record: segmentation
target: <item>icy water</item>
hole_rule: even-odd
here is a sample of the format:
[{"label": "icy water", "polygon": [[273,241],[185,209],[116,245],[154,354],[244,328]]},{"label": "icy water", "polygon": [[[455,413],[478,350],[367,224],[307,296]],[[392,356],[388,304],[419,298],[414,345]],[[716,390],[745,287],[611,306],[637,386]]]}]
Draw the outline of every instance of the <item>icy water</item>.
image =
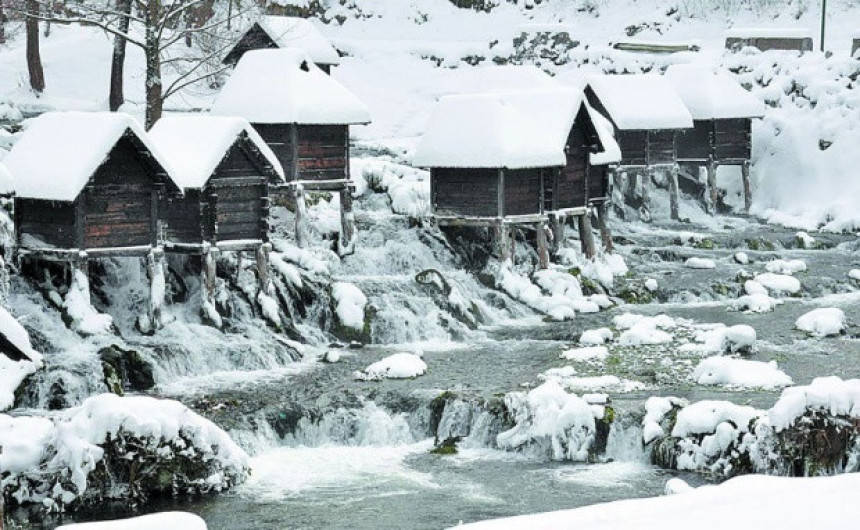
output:
[{"label": "icy water", "polygon": [[[432,455],[433,433],[428,432],[428,403],[449,390],[469,402],[499,398],[508,392],[525,391],[541,383],[539,374],[564,364],[558,353],[572,346],[582,331],[610,325],[614,316],[624,312],[667,315],[700,323],[749,324],[758,331],[757,349],[751,359],[776,362],[800,385],[818,376],[860,377],[860,342],[853,324],[842,338],[812,339],[794,329],[796,317],[816,307],[842,307],[850,324],[860,322],[860,295],[846,273],[860,264],[858,239],[852,235],[817,235],[822,248],[811,250],[793,248],[794,231],[727,218],[724,225],[702,227],[688,224],[628,225],[618,232],[620,251],[638,282],[653,277],[660,285],[655,303],[630,305],[595,314],[580,314],[571,322],[547,323],[516,306],[507,307],[508,319],[474,332],[455,330],[466,338],[448,336],[438,324],[437,308],[417,291],[411,279],[417,269],[439,268],[471,294],[480,292],[475,280],[438,256],[443,254],[433,241],[415,245],[416,231],[397,226],[383,237],[371,232],[353,260],[351,271],[345,266],[339,277],[357,284],[385,311],[384,326],[373,330],[377,338],[401,345],[344,349],[341,361],[333,365],[309,361],[250,373],[229,371],[173,379],[158,386],[157,394],[181,400],[229,431],[252,456],[253,478],[229,494],[196,499],[179,499],[147,505],[145,511],[176,509],[200,513],[211,529],[360,528],[442,528],[476,520],[577,507],[620,499],[659,495],[673,473],[651,466],[640,444],[642,403],[651,395],[676,395],[693,400],[720,399],[766,408],[772,405],[780,391],[739,390],[693,385],[687,377],[695,361],[658,348],[597,368],[579,367],[584,375],[610,374],[644,383],[647,389],[628,393],[609,392],[618,417],[600,464],[557,462],[489,448],[493,427],[454,407],[443,420],[450,432],[471,431],[456,455]],[[738,270],[763,273],[765,262],[776,258],[805,260],[810,270],[797,275],[805,288],[802,297],[788,298],[771,313],[747,314],[730,309],[739,292]],[[431,370],[424,376],[408,381],[357,382],[351,374],[394,352],[420,350]],[[101,508],[95,513],[78,513],[73,519],[88,520],[128,515],[127,508]],[[694,270],[682,265],[689,256],[715,259],[716,270]],[[731,258],[739,249],[747,252],[754,263],[740,266]],[[695,485],[705,482],[703,477],[685,474],[681,476]]]}]

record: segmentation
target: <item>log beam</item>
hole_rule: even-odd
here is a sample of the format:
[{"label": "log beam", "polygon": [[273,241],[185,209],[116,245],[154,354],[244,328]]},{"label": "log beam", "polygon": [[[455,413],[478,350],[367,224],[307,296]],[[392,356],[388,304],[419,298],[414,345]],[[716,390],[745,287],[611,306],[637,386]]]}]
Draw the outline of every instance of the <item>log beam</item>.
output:
[{"label": "log beam", "polygon": [[595,244],[592,232],[592,227],[589,214],[585,214],[577,217],[577,223],[579,231],[582,252],[588,259],[592,259],[596,254]]},{"label": "log beam", "polygon": [[272,250],[272,245],[269,243],[265,243],[258,246],[256,250],[256,262],[260,291],[267,295],[271,295],[273,290],[271,281],[270,270],[270,254]]},{"label": "log beam", "polygon": [[351,185],[340,191],[340,205],[341,229],[338,240],[338,255],[342,257],[355,253],[356,233],[355,220],[353,208],[353,194],[355,187]]},{"label": "log beam", "polygon": [[742,175],[744,196],[745,212],[749,214],[752,204],[752,192],[750,176],[750,161],[744,161],[742,168]]},{"label": "log beam", "polygon": [[669,184],[670,214],[672,220],[680,220],[679,211],[679,185],[678,181],[680,169],[679,164],[674,164],[668,176]]},{"label": "log beam", "polygon": [[537,250],[540,269],[547,269],[549,266],[549,252],[547,239],[547,228],[543,223],[539,223],[536,227],[536,234]]},{"label": "log beam", "polygon": [[300,184],[294,187],[295,211],[295,233],[296,243],[298,247],[303,248],[307,242],[307,228],[305,225],[307,215],[304,189]]},{"label": "log beam", "polygon": [[605,201],[596,206],[595,211],[598,223],[598,226],[604,250],[609,253],[614,252],[614,245],[610,228],[608,226],[609,204]]}]

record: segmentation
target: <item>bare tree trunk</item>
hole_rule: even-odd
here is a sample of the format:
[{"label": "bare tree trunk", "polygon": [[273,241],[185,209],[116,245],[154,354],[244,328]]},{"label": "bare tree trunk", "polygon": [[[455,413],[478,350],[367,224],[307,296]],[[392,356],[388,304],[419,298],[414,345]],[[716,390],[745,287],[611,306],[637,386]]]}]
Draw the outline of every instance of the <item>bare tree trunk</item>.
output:
[{"label": "bare tree trunk", "polygon": [[[118,36],[114,36],[114,42],[111,66],[110,81],[109,108],[113,112],[117,111],[124,102],[124,82],[123,77],[127,43],[125,38]],[[118,31],[123,34],[127,34],[130,22],[128,16],[131,10],[131,0],[116,0],[116,10],[125,15],[119,19]]]},{"label": "bare tree trunk", "polygon": [[[54,15],[54,10],[53,1],[49,0],[45,5],[45,14],[49,19]],[[44,37],[47,38],[51,35],[51,20],[45,21]]]},{"label": "bare tree trunk", "polygon": [[149,0],[147,7],[145,35],[145,47],[144,51],[146,60],[146,95],[145,126],[148,131],[162,115],[163,105],[162,92],[163,86],[161,74],[159,27],[158,26],[161,9],[161,0]]},{"label": "bare tree trunk", "polygon": [[3,5],[4,5],[4,0],[0,0],[0,44],[4,44],[6,42],[5,29],[5,17]]},{"label": "bare tree trunk", "polygon": [[38,21],[35,17],[39,15],[39,5],[38,0],[27,0],[27,9],[28,15],[26,19],[26,55],[31,88],[38,93],[44,92],[45,82],[39,47],[39,34]]}]

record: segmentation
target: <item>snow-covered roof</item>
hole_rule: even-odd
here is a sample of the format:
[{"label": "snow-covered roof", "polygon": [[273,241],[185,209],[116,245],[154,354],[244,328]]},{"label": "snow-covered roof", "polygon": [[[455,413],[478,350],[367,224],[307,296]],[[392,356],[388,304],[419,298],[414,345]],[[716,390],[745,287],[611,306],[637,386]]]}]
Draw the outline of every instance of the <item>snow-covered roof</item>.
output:
[{"label": "snow-covered roof", "polygon": [[746,28],[733,28],[726,31],[726,38],[812,38],[813,36],[810,30],[803,28],[754,28],[756,27]]},{"label": "snow-covered roof", "polygon": [[601,143],[603,147],[603,151],[590,154],[590,163],[595,166],[619,163],[622,158],[622,153],[620,147],[614,137],[612,124],[601,114],[586,103],[586,107],[597,132]]},{"label": "snow-covered roof", "polygon": [[666,79],[656,74],[643,75],[606,75],[589,77],[589,85],[605,107],[613,123],[621,130],[649,130],[693,128],[692,117],[680,97]]},{"label": "snow-covered roof", "polygon": [[507,168],[512,169],[561,166],[566,164],[565,147],[567,138],[583,100],[581,92],[569,89],[559,88],[524,92],[502,92],[485,94],[444,96],[439,101],[413,159],[413,164],[420,167],[478,168]]},{"label": "snow-covered roof", "polygon": [[453,94],[479,94],[491,92],[557,88],[561,86],[554,78],[534,65],[490,65],[464,69],[455,79],[455,84],[450,85],[450,90],[443,90],[444,95]]},{"label": "snow-covered roof", "polygon": [[130,130],[151,153],[155,160],[169,175],[171,171],[165,159],[149,140],[142,126],[129,115],[122,113],[96,112],[50,112],[33,119],[4,161],[9,171],[16,176],[16,193],[18,197],[62,201],[74,201],[78,195],[124,134]]},{"label": "snow-covered roof", "polygon": [[212,106],[212,114],[226,116],[240,116],[253,123],[337,124],[362,124],[371,122],[369,110],[358,98],[336,80],[319,69],[304,50],[293,48],[255,50],[249,51],[244,54]]},{"label": "snow-covered roof", "polygon": [[0,163],[0,195],[8,195],[14,193],[15,189],[14,180],[11,174],[3,163]]},{"label": "snow-covered roof", "polygon": [[668,67],[665,76],[681,98],[695,120],[743,118],[758,118],[764,115],[765,108],[763,103],[745,89],[727,74],[714,72],[710,69],[702,66],[690,64],[679,64]]},{"label": "snow-covered roof", "polygon": [[266,143],[244,118],[203,115],[165,116],[150,131],[151,140],[166,158],[170,164],[174,181],[183,189],[198,189],[204,187],[229,150],[243,133],[253,142],[283,180],[284,174],[281,164]]},{"label": "snow-covered roof", "polygon": [[306,51],[314,63],[321,64],[337,65],[341,62],[338,52],[332,45],[309,20],[303,18],[282,16],[263,16],[256,22],[270,38],[281,48],[300,48]]}]

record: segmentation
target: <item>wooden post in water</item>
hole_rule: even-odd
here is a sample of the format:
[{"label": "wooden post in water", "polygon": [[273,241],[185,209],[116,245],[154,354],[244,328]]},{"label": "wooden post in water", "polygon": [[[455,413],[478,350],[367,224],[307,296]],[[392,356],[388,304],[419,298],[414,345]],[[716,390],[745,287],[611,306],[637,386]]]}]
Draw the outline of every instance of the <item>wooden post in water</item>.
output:
[{"label": "wooden post in water", "polygon": [[220,251],[215,245],[204,244],[203,255],[203,287],[202,291],[204,298],[204,303],[209,304],[214,308],[215,306],[215,293],[217,274],[217,259]]},{"label": "wooden post in water", "polygon": [[354,185],[347,185],[340,193],[341,232],[338,241],[338,253],[341,257],[352,254],[355,250],[356,236],[355,218],[353,208],[353,198],[352,194],[355,188]]},{"label": "wooden post in water", "polygon": [[552,236],[551,247],[552,254],[553,253],[557,252],[561,247],[564,235],[564,228],[563,221],[557,213],[549,213],[549,228]]},{"label": "wooden post in water", "polygon": [[596,212],[602,243],[605,251],[610,253],[614,251],[614,243],[613,243],[611,231],[608,226],[609,204],[605,201],[596,206]]},{"label": "wooden post in water", "polygon": [[295,209],[295,233],[296,243],[298,247],[302,248],[305,246],[307,238],[307,233],[305,224],[306,212],[306,204],[303,186],[301,184],[297,184],[294,189]]},{"label": "wooden post in water", "polygon": [[509,239],[509,235],[508,228],[502,219],[497,219],[493,225],[494,236],[493,238],[500,260],[505,261],[511,258],[511,245]]},{"label": "wooden post in water", "polygon": [[708,212],[712,215],[716,214],[718,200],[718,196],[716,182],[716,176],[717,164],[712,160],[707,167],[707,194],[708,194],[706,202],[708,208]]},{"label": "wooden post in water", "polygon": [[270,264],[269,255],[272,249],[271,244],[267,242],[258,246],[256,250],[256,264],[258,273],[259,287],[261,292],[267,295],[271,295],[272,291],[272,286],[270,278]]},{"label": "wooden post in water", "polygon": [[742,166],[742,176],[744,196],[745,212],[748,214],[752,205],[752,193],[750,175],[750,161],[745,161]]},{"label": "wooden post in water", "polygon": [[549,266],[549,251],[547,241],[547,228],[543,222],[540,222],[535,225],[536,233],[537,250],[539,261],[539,265],[540,269],[547,269]]},{"label": "wooden post in water", "polygon": [[589,259],[593,258],[596,253],[595,244],[592,232],[592,227],[589,215],[587,213],[582,215],[577,216],[577,221],[581,244],[581,248],[584,255]]},{"label": "wooden post in water", "polygon": [[679,220],[679,185],[678,181],[680,169],[679,164],[674,164],[669,174],[669,186],[670,214],[672,220]]},{"label": "wooden post in water", "polygon": [[152,330],[159,329],[162,325],[162,310],[164,302],[166,286],[164,271],[164,253],[163,249],[159,247],[154,247],[147,256],[147,274],[150,284],[150,295],[149,312],[148,316]]},{"label": "wooden post in water", "polygon": [[640,173],[639,176],[640,191],[642,199],[642,203],[639,207],[639,218],[643,221],[647,223],[651,222],[651,187],[654,180],[654,175],[655,169],[649,166],[645,173]]}]

